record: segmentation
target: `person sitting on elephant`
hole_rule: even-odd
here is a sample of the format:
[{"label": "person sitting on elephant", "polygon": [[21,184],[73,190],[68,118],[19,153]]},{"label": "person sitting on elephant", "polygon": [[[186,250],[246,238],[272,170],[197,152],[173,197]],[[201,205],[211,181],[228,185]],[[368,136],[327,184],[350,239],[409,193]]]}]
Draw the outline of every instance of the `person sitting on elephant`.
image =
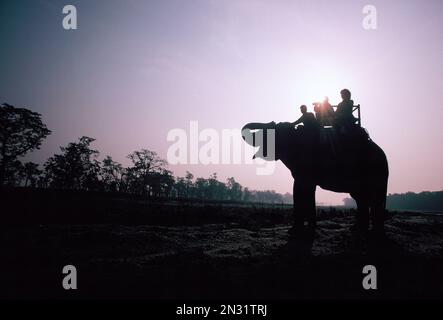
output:
[{"label": "person sitting on elephant", "polygon": [[354,125],[355,125],[356,119],[353,115],[353,111],[354,103],[351,99],[351,92],[347,89],[343,89],[340,93],[343,101],[339,103],[335,112],[334,126],[341,130],[346,129]]},{"label": "person sitting on elephant", "polygon": [[305,129],[312,130],[317,130],[319,126],[319,124],[316,118],[312,112],[307,112],[307,108],[306,105],[302,105],[301,104],[300,109],[302,116],[292,124],[295,126],[302,123],[303,124]]},{"label": "person sitting on elephant", "polygon": [[312,112],[307,112],[307,108],[306,105],[302,105],[300,108],[302,115],[299,119],[291,124],[295,126],[302,123],[304,125],[299,127],[300,132],[302,132],[304,137],[301,141],[301,148],[308,154],[312,157],[315,157],[315,146],[320,136],[320,125],[318,121]]},{"label": "person sitting on elephant", "polygon": [[334,115],[334,110],[332,106],[329,102],[329,98],[327,97],[326,96],[322,102],[314,102],[313,104],[316,117],[319,122],[321,126],[331,126],[333,125]]}]

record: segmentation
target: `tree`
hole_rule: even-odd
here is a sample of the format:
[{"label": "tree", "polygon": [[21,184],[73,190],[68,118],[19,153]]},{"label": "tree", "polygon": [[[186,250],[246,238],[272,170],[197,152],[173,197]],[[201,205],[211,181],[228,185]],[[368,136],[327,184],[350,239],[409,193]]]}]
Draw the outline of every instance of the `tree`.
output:
[{"label": "tree", "polygon": [[100,169],[100,173],[101,181],[106,192],[107,191],[115,192],[118,191],[122,191],[123,178],[125,173],[124,169],[120,163],[113,161],[112,157],[107,156],[103,159],[101,168]]},{"label": "tree", "polygon": [[293,204],[293,195],[287,192],[283,195],[283,202],[287,204]]},{"label": "tree", "polygon": [[187,194],[186,189],[186,183],[185,178],[181,177],[177,177],[174,185],[175,195],[176,197],[180,198],[184,198],[186,195]]},{"label": "tree", "polygon": [[142,150],[133,152],[127,156],[132,161],[133,166],[127,169],[128,177],[128,182],[131,193],[132,192],[145,195],[152,195],[170,184],[173,184],[173,180],[170,179],[171,173],[165,169],[167,162],[159,157],[155,152],[143,148]]},{"label": "tree", "polygon": [[193,174],[188,171],[186,171],[185,181],[186,191],[186,197],[189,198],[193,196],[194,187],[193,182],[194,177]]},{"label": "tree", "polygon": [[11,173],[11,169],[18,157],[22,156],[29,152],[39,148],[42,142],[51,132],[42,121],[39,113],[33,112],[25,108],[17,108],[11,105],[5,103],[0,106],[0,185],[3,185],[8,178],[6,173]]},{"label": "tree", "polygon": [[245,187],[243,191],[243,201],[247,201],[246,202],[252,201],[252,192],[248,189],[250,188]]},{"label": "tree", "polygon": [[227,179],[227,186],[229,197],[230,200],[239,201],[243,198],[242,197],[243,192],[242,187],[239,183],[235,181],[234,177],[232,177]]},{"label": "tree", "polygon": [[90,145],[95,139],[89,137],[83,136],[76,142],[69,143],[67,147],[61,147],[62,154],[57,154],[49,158],[45,164],[45,173],[51,187],[73,189],[78,189],[93,190],[98,188],[99,184],[98,176],[100,172],[100,167],[99,163],[95,158],[98,156],[99,152],[90,148]]},{"label": "tree", "polygon": [[148,188],[148,195],[157,197],[162,196],[169,196],[169,195],[174,184],[174,178],[169,170],[163,170],[160,172],[155,172],[150,174]]},{"label": "tree", "polygon": [[15,159],[15,160],[9,162],[5,168],[3,185],[8,186],[18,186],[22,182],[25,177],[25,171],[24,166],[19,160]]},{"label": "tree", "polygon": [[39,165],[35,163],[31,162],[26,162],[23,167],[24,175],[24,186],[27,187],[29,182],[30,187],[36,187],[36,186],[41,174],[42,174],[42,170],[39,169]]},{"label": "tree", "polygon": [[195,187],[193,181],[194,177],[193,174],[188,171],[186,171],[186,173],[185,177],[177,177],[176,176],[173,191],[174,189],[174,196],[178,197],[179,198],[188,198],[188,199],[194,196],[195,196]]},{"label": "tree", "polygon": [[207,182],[209,181],[203,178],[197,178],[195,182],[195,186],[196,196],[200,199],[204,200],[205,199],[209,199],[207,192],[209,183]]}]

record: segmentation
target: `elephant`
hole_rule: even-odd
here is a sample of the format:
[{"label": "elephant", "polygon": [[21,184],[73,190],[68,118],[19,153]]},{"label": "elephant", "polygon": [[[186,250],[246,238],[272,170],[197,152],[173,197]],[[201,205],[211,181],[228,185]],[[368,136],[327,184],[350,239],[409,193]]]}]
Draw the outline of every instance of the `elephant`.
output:
[{"label": "elephant", "polygon": [[301,125],[296,127],[290,122],[248,123],[242,128],[242,135],[246,143],[259,148],[255,156],[271,161],[280,160],[290,171],[294,180],[293,188],[294,212],[294,224],[291,231],[296,231],[307,227],[315,230],[316,219],[315,191],[317,186],[330,191],[348,193],[356,201],[357,209],[355,224],[352,229],[361,232],[368,232],[372,221],[372,231],[383,233],[385,216],[386,196],[389,172],[387,158],[383,150],[374,142],[370,138],[366,130],[357,125],[350,128],[348,132],[344,133],[333,127],[321,127],[317,130],[309,130]]}]

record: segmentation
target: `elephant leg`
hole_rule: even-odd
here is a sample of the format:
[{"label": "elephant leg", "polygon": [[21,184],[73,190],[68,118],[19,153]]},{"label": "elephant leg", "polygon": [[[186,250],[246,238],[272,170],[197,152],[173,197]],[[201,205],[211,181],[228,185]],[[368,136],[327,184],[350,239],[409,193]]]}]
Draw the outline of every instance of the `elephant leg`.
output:
[{"label": "elephant leg", "polygon": [[294,181],[293,191],[294,209],[294,227],[303,227],[306,220],[308,222],[309,226],[314,228],[316,224],[315,190],[316,188],[315,184],[307,183],[300,179]]},{"label": "elephant leg", "polygon": [[377,233],[384,233],[384,223],[386,211],[385,208],[385,199],[377,199],[377,202],[371,207],[372,225],[372,230]]},{"label": "elephant leg", "polygon": [[316,226],[316,209],[315,198],[316,186],[314,185],[310,185],[306,196],[307,198],[307,209],[306,213],[308,222],[308,226],[311,228],[315,228]]},{"label": "elephant leg", "polygon": [[303,198],[301,193],[298,189],[296,185],[296,182],[294,180],[293,189],[293,214],[294,226],[296,229],[303,228],[305,219],[305,214],[304,216],[305,211],[303,209]]},{"label": "elephant leg", "polygon": [[356,199],[357,205],[356,226],[356,228],[360,231],[364,232],[368,230],[369,226],[369,204],[367,200],[367,199],[362,198],[364,199]]},{"label": "elephant leg", "polygon": [[374,192],[371,203],[372,230],[376,233],[384,233],[384,224],[386,212],[386,203],[387,183],[381,184],[378,188],[374,188]]}]

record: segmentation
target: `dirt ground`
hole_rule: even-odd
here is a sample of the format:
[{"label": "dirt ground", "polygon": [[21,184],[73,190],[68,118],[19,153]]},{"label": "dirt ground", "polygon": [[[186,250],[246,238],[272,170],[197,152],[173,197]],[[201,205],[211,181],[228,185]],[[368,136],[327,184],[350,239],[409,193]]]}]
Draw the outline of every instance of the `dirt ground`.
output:
[{"label": "dirt ground", "polygon": [[[397,213],[386,224],[386,239],[380,240],[370,236],[356,237],[351,232],[352,217],[338,217],[320,220],[313,239],[291,239],[288,234],[289,225],[283,224],[267,227],[245,227],[235,223],[206,224],[197,226],[153,226],[143,225],[129,226],[112,224],[15,226],[1,229],[3,248],[1,266],[2,286],[1,297],[34,299],[51,298],[73,299],[106,298],[173,299],[358,299],[443,298],[443,215]],[[77,268],[78,289],[66,291],[62,286],[64,265],[73,265]],[[370,264],[377,268],[377,290],[362,289],[363,267]]]}]

